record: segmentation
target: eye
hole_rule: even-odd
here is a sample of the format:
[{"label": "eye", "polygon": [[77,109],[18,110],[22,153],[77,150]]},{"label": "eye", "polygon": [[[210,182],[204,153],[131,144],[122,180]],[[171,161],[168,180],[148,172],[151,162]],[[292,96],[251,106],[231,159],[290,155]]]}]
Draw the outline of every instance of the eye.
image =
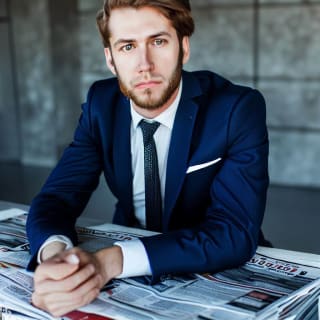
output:
[{"label": "eye", "polygon": [[156,47],[160,47],[164,45],[165,44],[165,40],[163,39],[156,39],[154,40],[154,44]]},{"label": "eye", "polygon": [[121,47],[120,50],[126,52],[128,52],[132,50],[133,48],[133,44],[129,43],[130,44],[127,44]]}]

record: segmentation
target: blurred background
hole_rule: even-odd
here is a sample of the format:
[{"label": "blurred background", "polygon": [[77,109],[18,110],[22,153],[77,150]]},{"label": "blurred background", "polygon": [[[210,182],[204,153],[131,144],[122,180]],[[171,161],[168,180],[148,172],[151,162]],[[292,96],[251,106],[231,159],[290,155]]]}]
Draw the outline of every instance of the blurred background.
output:
[{"label": "blurred background", "polygon": [[[320,253],[320,238],[318,230],[320,221],[320,0],[190,0],[196,25],[196,31],[191,40],[191,58],[185,70],[210,69],[236,82],[257,88],[264,94],[267,104],[267,117],[270,139],[270,186],[263,229],[267,237],[275,247]],[[111,76],[105,65],[103,49],[95,24],[96,11],[102,6],[102,0],[0,0],[0,200],[29,204],[42,185],[50,171],[71,139],[80,114],[80,105],[85,99],[88,88],[93,81]],[[102,180],[86,209],[85,216],[94,221],[110,221],[115,200]]]}]

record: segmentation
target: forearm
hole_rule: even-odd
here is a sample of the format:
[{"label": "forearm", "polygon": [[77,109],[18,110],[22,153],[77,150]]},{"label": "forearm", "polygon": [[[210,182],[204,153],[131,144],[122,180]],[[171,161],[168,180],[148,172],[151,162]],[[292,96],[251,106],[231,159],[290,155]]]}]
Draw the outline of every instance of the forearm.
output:
[{"label": "forearm", "polygon": [[175,231],[141,239],[146,248],[150,263],[153,275],[153,282],[157,282],[161,276],[171,274],[192,273],[215,272],[224,269],[235,267],[247,261],[252,255],[256,248],[256,243],[253,234],[257,232],[251,229],[245,230],[241,227],[228,222],[218,221],[207,221],[206,223],[195,228],[190,228],[179,231]]}]

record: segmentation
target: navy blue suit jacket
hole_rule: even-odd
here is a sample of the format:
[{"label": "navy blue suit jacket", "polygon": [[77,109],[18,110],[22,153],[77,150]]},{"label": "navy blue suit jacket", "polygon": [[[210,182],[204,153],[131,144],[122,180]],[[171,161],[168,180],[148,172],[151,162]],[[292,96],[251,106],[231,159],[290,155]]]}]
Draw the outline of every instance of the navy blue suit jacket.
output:
[{"label": "navy blue suit jacket", "polygon": [[[242,264],[254,254],[258,242],[265,206],[268,183],[268,140],[264,99],[258,91],[245,87],[236,85],[209,71],[189,72],[183,71],[183,91],[174,122],[168,157],[162,226],[163,234],[142,238],[155,279],[164,274],[172,273],[217,271]],[[72,142],[51,174],[41,191],[32,202],[27,223],[27,231],[33,256],[29,268],[35,267],[35,256],[41,244],[52,234],[65,234],[76,244],[75,221],[82,212],[92,192],[97,186],[101,172],[105,175],[107,183],[117,200],[113,223],[129,226],[137,226],[133,205],[130,135],[131,116],[129,102],[119,90],[117,79],[113,78],[96,82],[91,87]],[[187,167],[208,162],[218,158],[222,161],[187,174]]]}]

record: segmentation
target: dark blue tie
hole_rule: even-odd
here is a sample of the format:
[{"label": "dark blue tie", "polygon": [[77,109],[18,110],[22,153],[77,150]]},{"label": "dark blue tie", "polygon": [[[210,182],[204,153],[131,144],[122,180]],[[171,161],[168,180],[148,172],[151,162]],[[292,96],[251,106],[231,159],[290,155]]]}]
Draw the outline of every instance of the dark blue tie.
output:
[{"label": "dark blue tie", "polygon": [[146,229],[154,231],[162,231],[161,223],[162,225],[162,201],[159,174],[157,154],[155,143],[153,136],[158,127],[159,127],[160,123],[154,122],[149,123],[141,119],[140,126],[142,130],[144,146],[144,163],[145,185],[145,197],[146,219]]}]

